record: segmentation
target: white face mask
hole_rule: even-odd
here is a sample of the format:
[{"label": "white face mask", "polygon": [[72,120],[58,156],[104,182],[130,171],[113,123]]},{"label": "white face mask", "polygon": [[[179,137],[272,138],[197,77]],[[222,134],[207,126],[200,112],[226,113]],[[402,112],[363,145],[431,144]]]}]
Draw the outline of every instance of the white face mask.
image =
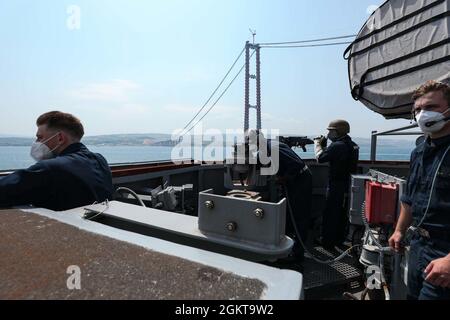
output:
[{"label": "white face mask", "polygon": [[445,119],[445,115],[450,109],[450,108],[443,113],[425,110],[421,111],[417,117],[417,122],[423,133],[429,134],[438,132],[443,129],[446,123]]},{"label": "white face mask", "polygon": [[53,153],[54,150],[59,147],[59,145],[54,148],[55,149],[50,150],[50,148],[44,143],[47,142],[57,136],[59,132],[54,135],[46,140],[42,142],[37,142],[37,141],[32,144],[30,154],[32,158],[36,161],[38,161],[50,159],[56,157]]}]

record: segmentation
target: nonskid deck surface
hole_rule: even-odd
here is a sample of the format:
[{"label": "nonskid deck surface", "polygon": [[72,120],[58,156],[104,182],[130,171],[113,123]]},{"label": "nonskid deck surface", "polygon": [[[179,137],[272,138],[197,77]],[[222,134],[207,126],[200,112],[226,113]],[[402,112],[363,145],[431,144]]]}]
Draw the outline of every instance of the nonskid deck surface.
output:
[{"label": "nonskid deck surface", "polygon": [[[260,299],[266,286],[259,280],[246,278],[211,267],[176,257],[152,251],[142,247],[85,231],[49,218],[16,210],[2,210],[0,214],[0,253],[0,299]],[[77,265],[81,271],[81,290],[70,290],[67,285],[68,279],[71,275],[67,273],[68,266]]]}]

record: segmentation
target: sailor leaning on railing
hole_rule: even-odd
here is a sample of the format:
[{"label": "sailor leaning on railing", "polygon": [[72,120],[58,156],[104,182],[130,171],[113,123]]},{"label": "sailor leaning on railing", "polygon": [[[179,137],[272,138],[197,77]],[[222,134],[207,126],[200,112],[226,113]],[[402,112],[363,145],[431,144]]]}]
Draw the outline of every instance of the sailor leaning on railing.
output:
[{"label": "sailor leaning on railing", "polygon": [[31,148],[31,156],[38,162],[27,169],[18,170],[0,180],[0,207],[6,207],[32,204],[36,206],[58,211],[65,210],[111,199],[113,190],[111,172],[107,162],[102,155],[90,152],[80,141],[84,134],[84,130],[80,120],[70,114],[57,111],[53,111],[41,115],[36,122],[37,128],[36,139]]}]

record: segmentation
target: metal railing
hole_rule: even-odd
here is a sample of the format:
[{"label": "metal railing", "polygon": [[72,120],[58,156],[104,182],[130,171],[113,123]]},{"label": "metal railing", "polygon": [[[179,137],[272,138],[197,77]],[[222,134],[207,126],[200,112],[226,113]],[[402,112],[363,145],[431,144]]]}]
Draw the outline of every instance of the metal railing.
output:
[{"label": "metal railing", "polygon": [[403,132],[403,131],[415,128],[419,126],[416,124],[408,126],[399,128],[387,131],[382,132],[372,131],[371,139],[371,143],[370,160],[372,161],[376,161],[377,143],[379,135],[380,136],[396,136],[417,135],[423,135],[423,133],[421,132]]}]

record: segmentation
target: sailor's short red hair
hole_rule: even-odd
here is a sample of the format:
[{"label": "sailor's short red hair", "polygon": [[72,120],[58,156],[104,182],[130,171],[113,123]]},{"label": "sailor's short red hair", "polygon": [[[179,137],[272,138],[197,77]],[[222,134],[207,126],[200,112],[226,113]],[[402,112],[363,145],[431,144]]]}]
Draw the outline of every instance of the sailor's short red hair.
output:
[{"label": "sailor's short red hair", "polygon": [[84,134],[84,129],[82,124],[80,120],[71,114],[58,111],[52,111],[43,114],[39,116],[36,122],[38,126],[42,125],[46,125],[50,129],[62,130],[66,132],[78,140],[81,140]]}]

